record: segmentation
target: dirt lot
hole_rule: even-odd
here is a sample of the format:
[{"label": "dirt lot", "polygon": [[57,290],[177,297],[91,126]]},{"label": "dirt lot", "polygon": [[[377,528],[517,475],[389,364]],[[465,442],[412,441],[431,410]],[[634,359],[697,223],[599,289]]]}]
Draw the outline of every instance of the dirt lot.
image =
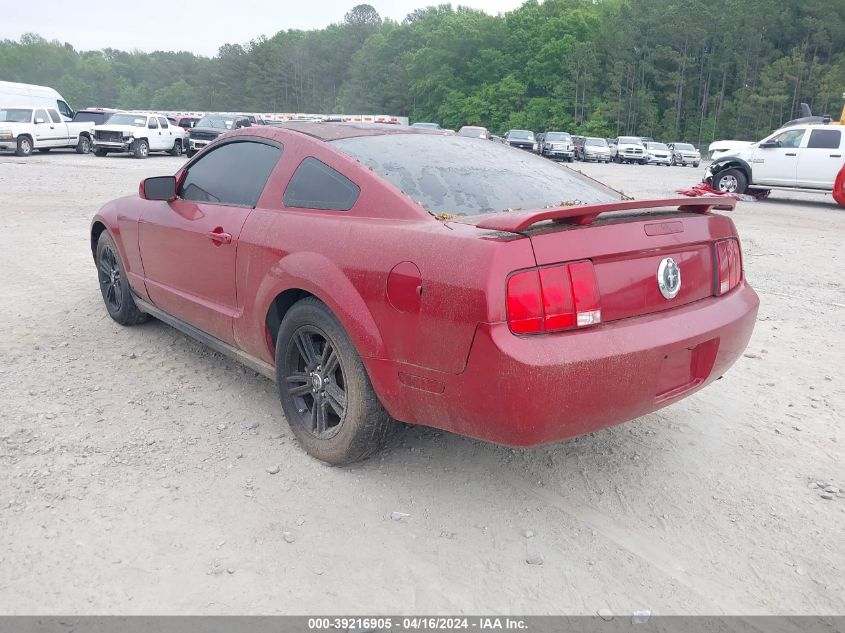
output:
[{"label": "dirt lot", "polygon": [[[0,207],[6,239],[0,252],[0,482],[0,614],[163,613],[448,613],[592,614],[603,608],[623,615],[647,608],[656,614],[845,614],[845,498],[823,499],[815,481],[845,489],[843,255],[845,211],[821,195],[775,194],[770,201],[741,203],[733,216],[743,238],[747,276],[762,298],[759,322],[747,353],[725,378],[679,404],[621,426],[544,449],[515,451],[421,428],[405,428],[379,456],[351,468],[329,468],[299,450],[282,416],[273,384],[157,322],[125,329],[110,321],[101,302],[88,244],[88,220],[110,198],[133,193],[142,176],[173,173],[184,159],[156,156],[144,161],[56,153],[23,159],[0,156]],[[702,169],[576,164],[578,168],[638,197],[663,195],[700,179]],[[543,565],[525,563],[538,554]]]}]

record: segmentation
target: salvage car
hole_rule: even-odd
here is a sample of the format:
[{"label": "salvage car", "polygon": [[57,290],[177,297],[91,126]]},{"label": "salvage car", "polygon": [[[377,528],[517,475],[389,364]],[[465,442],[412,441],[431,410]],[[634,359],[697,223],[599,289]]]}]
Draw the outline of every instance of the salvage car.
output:
[{"label": "salvage car", "polygon": [[508,130],[504,136],[504,142],[510,146],[529,151],[534,151],[536,147],[536,141],[533,132],[529,130]]},{"label": "salvage car", "polygon": [[247,117],[237,117],[222,115],[207,115],[199,120],[194,127],[188,130],[188,147],[186,153],[188,157],[191,157],[208,144],[222,134],[230,130],[248,127],[252,125]]},{"label": "salvage car", "polygon": [[596,137],[581,137],[581,140],[576,141],[576,158],[586,162],[591,161],[609,163],[611,159],[611,150],[604,138]]},{"label": "salvage car", "polygon": [[646,164],[645,148],[640,137],[619,136],[615,140],[612,147],[614,161],[618,163],[628,163],[635,162],[641,164]]},{"label": "salvage car", "polygon": [[89,153],[91,146],[91,138],[94,124],[90,122],[66,122],[56,108],[21,107],[0,107],[0,150],[14,151],[18,157],[28,157],[34,149],[45,153],[55,148],[73,148],[79,153]]},{"label": "salvage car", "polygon": [[479,126],[462,126],[458,131],[458,135],[463,137],[476,138],[490,139],[492,135],[485,127]]},{"label": "salvage car", "polygon": [[689,143],[674,142],[667,145],[672,153],[672,165],[678,165],[682,166],[691,165],[694,167],[698,167],[701,161],[700,151]]},{"label": "salvage car", "polygon": [[736,201],[722,197],[623,201],[620,193],[572,170],[562,170],[538,156],[491,143],[398,126],[293,122],[284,126],[239,129],[218,138],[173,175],[145,178],[136,195],[109,202],[92,218],[90,242],[105,309],[118,324],[135,325],[153,316],[276,381],[284,416],[304,450],[331,465],[349,463],[376,452],[399,421],[430,426],[508,446],[533,446],[562,440],[631,419],[678,401],[722,376],[745,349],[756,320],[758,298],[743,276],[739,237],[731,219],[711,209],[731,209]]},{"label": "salvage car", "polygon": [[93,143],[95,155],[103,157],[111,153],[131,153],[136,159],[146,159],[151,152],[166,152],[174,156],[180,156],[183,150],[184,130],[176,125],[172,125],[163,114],[120,112],[111,116],[105,124],[95,126]]},{"label": "salvage car", "polygon": [[668,146],[665,144],[653,141],[643,141],[643,144],[646,150],[646,159],[648,164],[652,164],[670,166],[672,161],[671,161],[672,153]]},{"label": "salvage car", "polygon": [[538,139],[541,154],[553,160],[561,159],[571,163],[574,159],[575,153],[573,140],[571,134],[564,132],[550,131],[543,134],[542,140]]},{"label": "salvage car", "polygon": [[845,163],[845,125],[815,124],[797,126],[778,130],[757,143],[723,152],[707,168],[704,180],[715,190],[729,193],[748,194],[760,198],[767,197],[772,190],[781,190],[828,194],[832,193],[837,175]]}]

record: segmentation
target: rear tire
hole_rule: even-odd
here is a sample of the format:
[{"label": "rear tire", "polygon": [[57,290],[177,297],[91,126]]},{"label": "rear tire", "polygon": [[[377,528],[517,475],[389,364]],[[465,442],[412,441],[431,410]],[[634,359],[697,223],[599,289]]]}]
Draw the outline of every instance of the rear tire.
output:
[{"label": "rear tire", "polygon": [[731,168],[719,172],[712,177],[711,186],[714,190],[726,193],[732,193],[743,194],[747,188],[747,178],[740,170]]},{"label": "rear tire", "polygon": [[344,465],[364,459],[383,446],[389,435],[397,426],[390,418],[376,395],[364,366],[352,342],[337,319],[324,303],[310,296],[298,302],[287,312],[280,326],[276,347],[277,384],[283,411],[293,433],[306,452],[315,458],[333,465]]},{"label": "rear tire", "polygon": [[134,301],[125,271],[117,248],[113,240],[107,231],[103,231],[98,240],[96,252],[96,261],[101,292],[106,308],[111,318],[120,324],[126,326],[139,324],[145,322],[150,316],[140,311]]},{"label": "rear tire", "polygon": [[173,147],[169,152],[171,156],[177,157],[181,156],[182,152],[182,146],[181,141],[176,140]]}]

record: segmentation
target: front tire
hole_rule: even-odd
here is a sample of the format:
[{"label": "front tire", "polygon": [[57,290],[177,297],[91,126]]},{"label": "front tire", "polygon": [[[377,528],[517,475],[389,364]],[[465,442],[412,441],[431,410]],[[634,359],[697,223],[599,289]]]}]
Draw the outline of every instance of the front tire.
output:
[{"label": "front tire", "polygon": [[743,172],[736,169],[728,169],[720,172],[713,176],[711,186],[714,190],[726,193],[734,193],[741,194],[745,192],[747,188],[747,179]]},{"label": "front tire", "polygon": [[169,152],[171,156],[177,157],[181,156],[182,152],[182,146],[181,141],[176,140],[173,147]]},{"label": "front tire", "polygon": [[101,149],[95,149],[94,154],[96,155],[94,156],[102,157],[107,156],[108,152],[107,150]]},{"label": "front tire", "polygon": [[86,136],[81,136],[75,148],[75,151],[80,154],[88,154],[91,150],[91,143],[90,139]]},{"label": "front tire", "polygon": [[383,446],[389,434],[396,426],[382,406],[372,386],[365,368],[352,342],[337,319],[324,304],[312,296],[300,301],[290,308],[280,325],[276,348],[277,385],[284,414],[296,438],[309,455],[333,465],[344,465],[364,459]]},{"label": "front tire", "polygon": [[144,159],[148,157],[149,153],[149,146],[148,142],[144,139],[139,139],[134,142],[133,149],[133,156],[137,159]]},{"label": "front tire", "polygon": [[107,310],[112,319],[122,325],[134,325],[142,323],[149,318],[147,314],[140,311],[134,301],[125,271],[117,248],[113,240],[107,231],[103,231],[98,240],[96,252],[96,261],[101,292]]},{"label": "front tire", "polygon": [[31,155],[33,149],[33,145],[32,140],[26,136],[18,137],[16,148],[16,155],[20,157],[27,157]]},{"label": "front tire", "polygon": [[188,149],[185,153],[188,158],[190,158],[194,156],[197,152],[197,150]]}]

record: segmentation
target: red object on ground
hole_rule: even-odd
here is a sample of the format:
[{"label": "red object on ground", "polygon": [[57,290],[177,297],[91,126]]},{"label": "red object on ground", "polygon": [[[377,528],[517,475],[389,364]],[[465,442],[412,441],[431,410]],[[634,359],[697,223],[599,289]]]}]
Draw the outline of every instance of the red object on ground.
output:
[{"label": "red object on ground", "polygon": [[[178,172],[177,188],[190,181],[193,195],[206,195],[191,169],[212,164],[217,150],[228,145],[274,146],[279,152],[254,205],[229,206],[210,199],[147,200],[134,195],[107,203],[92,223],[92,245],[104,229],[114,238],[133,293],[141,300],[239,350],[240,355],[272,368],[279,322],[294,302],[310,294],[326,304],[351,339],[381,403],[393,418],[512,446],[529,446],[558,441],[632,419],[683,398],[720,377],[742,355],[754,328],[759,300],[742,275],[736,227],[728,217],[707,212],[711,201],[679,207],[678,200],[652,201],[647,205],[619,201],[578,213],[578,207],[545,211],[550,216],[540,224],[539,212],[502,214],[439,220],[364,163],[342,152],[331,140],[365,136],[425,134],[407,129],[324,123],[289,128],[270,126],[245,128],[222,135]],[[289,205],[289,184],[309,160],[314,174],[332,170],[341,191],[360,190],[347,210]],[[225,163],[218,178],[236,191],[243,184],[226,175],[236,166]],[[446,140],[465,143],[470,158],[483,141],[454,136]],[[543,161],[504,148],[514,159]]]},{"label": "red object on ground", "polygon": [[845,166],[844,164],[836,176],[833,192],[833,198],[839,205],[845,207]]},{"label": "red object on ground", "polygon": [[705,182],[701,182],[687,189],[679,189],[675,192],[682,195],[693,197],[706,196],[719,196],[725,198],[741,199],[741,196],[734,193],[731,193],[719,191],[712,188]]}]

